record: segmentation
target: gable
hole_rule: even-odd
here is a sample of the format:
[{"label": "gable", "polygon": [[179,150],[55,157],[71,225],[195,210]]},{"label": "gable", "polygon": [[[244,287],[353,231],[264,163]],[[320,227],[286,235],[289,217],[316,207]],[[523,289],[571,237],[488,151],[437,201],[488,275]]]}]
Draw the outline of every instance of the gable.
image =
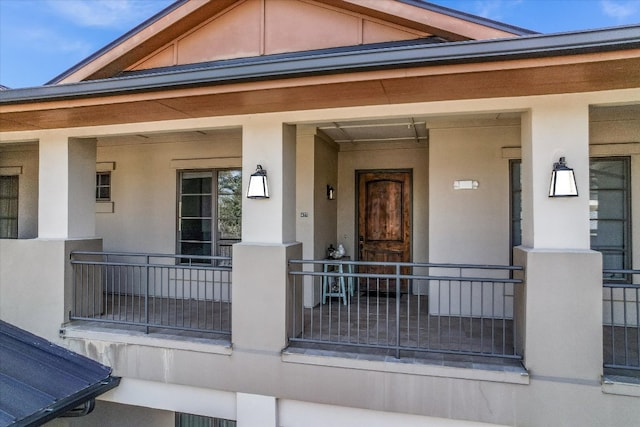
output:
[{"label": "gable", "polygon": [[272,0],[247,0],[238,2],[187,33],[178,37],[128,69],[137,70],[237,58],[337,47],[358,45],[378,42],[406,40],[429,36],[431,34],[312,1]]},{"label": "gable", "polygon": [[66,83],[114,77],[125,71],[135,71],[237,58],[243,58],[274,54],[417,39],[435,36],[444,41],[507,37],[522,34],[527,31],[464,14],[416,0],[180,0],[173,5],[49,83]]}]

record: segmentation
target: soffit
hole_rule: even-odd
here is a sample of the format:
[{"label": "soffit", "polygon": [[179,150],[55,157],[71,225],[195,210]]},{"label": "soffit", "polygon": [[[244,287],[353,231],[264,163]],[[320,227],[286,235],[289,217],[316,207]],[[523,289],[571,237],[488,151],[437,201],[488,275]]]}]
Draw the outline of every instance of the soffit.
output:
[{"label": "soffit", "polygon": [[636,51],[632,58],[596,55],[601,61],[594,60],[594,55],[585,55],[584,61],[565,63],[559,60],[538,61],[533,60],[494,62],[471,67],[463,65],[456,65],[405,70],[376,71],[332,76],[319,76],[234,84],[83,99],[0,106],[0,130],[7,131],[32,130],[143,122],[215,116],[358,106],[395,104],[415,102],[570,93],[640,87],[640,52]]}]

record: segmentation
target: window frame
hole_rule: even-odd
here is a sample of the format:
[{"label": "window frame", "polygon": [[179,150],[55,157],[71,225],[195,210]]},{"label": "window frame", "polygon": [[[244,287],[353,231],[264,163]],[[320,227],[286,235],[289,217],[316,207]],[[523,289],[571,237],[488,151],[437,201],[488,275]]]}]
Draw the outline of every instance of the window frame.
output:
[{"label": "window frame", "polygon": [[[0,239],[19,239],[19,213],[20,209],[19,205],[20,201],[20,182],[19,175],[0,175],[1,180],[15,181],[10,186],[15,189],[15,195],[11,194],[7,197],[3,197],[1,192],[0,195],[0,201],[9,200],[9,201],[14,200],[15,211],[9,212],[10,215],[5,217],[0,217],[0,221],[13,221],[15,224],[9,234],[5,235],[0,235]],[[0,233],[4,228],[5,227],[0,227]]]},{"label": "window frame", "polygon": [[175,412],[175,427],[235,427],[238,421],[219,418],[179,412]]},{"label": "window frame", "polygon": [[[625,187],[621,189],[619,188],[609,188],[597,189],[600,191],[624,191],[624,204],[623,233],[622,237],[623,241],[622,249],[620,251],[622,254],[622,269],[630,269],[633,262],[633,248],[632,229],[633,225],[632,208],[632,197],[631,156],[601,156],[590,158],[589,176],[590,180],[589,191],[590,202],[594,190],[591,186],[591,178],[592,162],[620,161],[623,165],[624,181]],[[591,245],[591,222],[594,219],[590,217],[590,245],[591,249],[601,252],[604,256],[608,252],[610,253],[612,249]],[[618,219],[597,218],[598,221],[614,221]],[[603,260],[603,269],[609,268],[604,265],[604,259]],[[616,279],[619,277],[610,277],[607,279]]]},{"label": "window frame", "polygon": [[[112,176],[111,171],[96,171],[96,202],[108,202],[112,201]],[[108,193],[108,197],[101,197],[101,189],[107,189]],[[101,177],[105,176],[109,177],[108,178],[108,184],[101,183]]]},{"label": "window frame", "polygon": [[[210,245],[210,254],[203,256],[231,256],[231,251],[221,249],[224,247],[230,247],[241,240],[241,212],[238,219],[240,222],[240,235],[236,238],[222,238],[219,227],[220,214],[219,216],[220,195],[224,196],[229,194],[220,193],[220,172],[232,171],[239,172],[241,181],[242,175],[242,170],[238,167],[228,167],[226,168],[186,169],[177,171],[176,212],[176,253],[186,257],[177,259],[179,263],[187,264],[202,261],[190,259],[183,251],[183,243],[202,243]],[[185,218],[192,219],[205,219],[210,221],[211,236],[210,240],[204,240],[182,239],[182,222]],[[200,216],[196,217],[184,216],[182,213],[184,196],[204,196],[206,195],[211,198],[211,216],[205,217]],[[211,173],[211,193],[183,193],[183,176],[190,173]],[[240,184],[238,191],[231,194],[237,196],[241,205],[242,197],[242,185]]]}]

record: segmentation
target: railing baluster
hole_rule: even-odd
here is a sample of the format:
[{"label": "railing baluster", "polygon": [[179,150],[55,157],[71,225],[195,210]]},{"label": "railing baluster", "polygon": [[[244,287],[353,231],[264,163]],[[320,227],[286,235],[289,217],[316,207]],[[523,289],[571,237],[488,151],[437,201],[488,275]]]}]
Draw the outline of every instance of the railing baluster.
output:
[{"label": "railing baluster", "polygon": [[[603,287],[608,290],[608,306],[610,310],[610,319],[603,319],[604,344],[609,345],[604,347],[605,358],[604,363],[605,368],[632,370],[640,370],[640,284],[632,282],[640,275],[640,270],[603,270],[604,283]],[[630,310],[635,310],[635,318],[630,314]],[[622,297],[617,297],[619,291]]]},{"label": "railing baluster", "polygon": [[400,338],[400,316],[401,292],[400,294],[401,288],[401,282],[400,284],[401,277],[401,273],[400,266],[399,263],[396,267],[396,313],[396,358],[400,359],[400,349],[401,345]]},{"label": "railing baluster", "polygon": [[[225,337],[231,336],[231,257],[219,257],[191,256],[192,259],[203,260],[210,264],[181,264],[182,255],[76,251],[71,254],[73,295],[71,320],[93,320],[98,322],[137,326],[150,334],[152,327],[169,330],[185,330],[216,334]],[[215,304],[216,286],[220,289],[219,302]],[[181,322],[171,321],[172,310],[175,318],[181,317]],[[208,312],[209,298],[211,299],[211,317]],[[214,315],[220,319],[219,324],[215,325]],[[187,301],[189,312],[185,306],[185,297],[193,301]],[[222,298],[228,298],[229,302],[223,303]],[[181,294],[178,289],[179,285],[183,289]],[[226,314],[226,322],[221,321]],[[224,285],[227,294],[221,289]],[[172,286],[171,271],[174,278]]]},{"label": "railing baluster", "polygon": [[[507,284],[520,285],[521,279],[504,278],[504,271],[522,270],[518,267],[412,263],[345,261],[331,261],[341,265],[336,271],[323,271],[322,267],[327,261],[291,260],[290,272],[294,295],[302,301],[312,299],[311,307],[292,307],[293,318],[301,317],[298,329],[291,330],[290,343],[301,342],[375,348],[391,350],[399,358],[404,350],[490,356],[519,359],[515,346],[515,331],[508,330],[516,324],[510,318],[512,310],[506,306],[514,299],[509,295],[499,295],[508,291]],[[340,301],[318,294],[300,296],[299,292],[305,292],[305,278],[310,278],[314,284],[313,289],[324,290],[323,281],[352,282],[358,283],[355,293],[347,307]],[[428,284],[433,292],[423,298],[421,289],[415,296],[409,292],[406,296],[407,304],[402,303],[402,285],[407,282]],[[454,276],[431,275],[434,270],[446,272],[454,268]],[[473,277],[472,271],[486,271],[486,277]],[[427,311],[425,321],[422,315],[423,306]],[[380,273],[367,273],[373,269]],[[425,269],[426,275],[417,273]],[[390,299],[395,297],[395,305]],[[303,264],[302,268],[293,265]]]}]

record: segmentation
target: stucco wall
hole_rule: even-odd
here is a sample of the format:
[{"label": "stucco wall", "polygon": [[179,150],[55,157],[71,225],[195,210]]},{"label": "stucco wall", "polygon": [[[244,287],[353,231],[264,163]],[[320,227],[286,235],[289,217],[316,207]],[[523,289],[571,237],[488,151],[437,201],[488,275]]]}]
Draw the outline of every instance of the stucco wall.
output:
[{"label": "stucco wall", "polygon": [[[510,259],[509,232],[510,228],[509,195],[509,162],[501,156],[501,148],[518,145],[520,140],[520,127],[510,126],[463,127],[432,129],[431,134],[429,164],[430,175],[429,196],[429,246],[431,262],[444,262],[507,265]],[[454,190],[455,180],[477,180],[478,186],[477,190]]]},{"label": "stucco wall", "polygon": [[115,168],[112,172],[112,189],[113,213],[97,213],[96,226],[97,236],[103,236],[105,250],[165,253],[175,253],[176,246],[177,184],[178,170],[241,167],[241,150],[240,131],[205,137],[195,134],[193,136],[181,134],[177,139],[167,137],[161,142],[145,144],[143,138],[136,136],[105,139],[98,140],[97,162],[114,162]]},{"label": "stucco wall", "polygon": [[428,182],[429,178],[428,161],[428,150],[426,144],[382,144],[372,143],[367,145],[341,148],[338,158],[338,177],[339,181],[338,192],[338,243],[344,244],[347,254],[352,256],[357,253],[356,182],[356,171],[363,170],[404,169],[411,169],[413,181],[412,241],[412,259],[417,262],[426,262],[428,257],[428,223],[429,219]]}]

